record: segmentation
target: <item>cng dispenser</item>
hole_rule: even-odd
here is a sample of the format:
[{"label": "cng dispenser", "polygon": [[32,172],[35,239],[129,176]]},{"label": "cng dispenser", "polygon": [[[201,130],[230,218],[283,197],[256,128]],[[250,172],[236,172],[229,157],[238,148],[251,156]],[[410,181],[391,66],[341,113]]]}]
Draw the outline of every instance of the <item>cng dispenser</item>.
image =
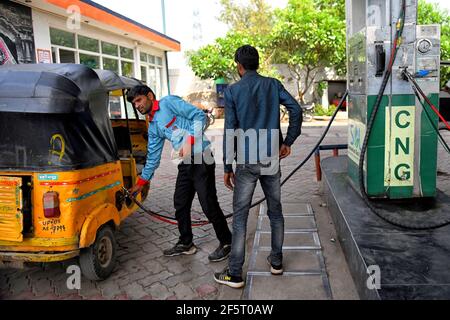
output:
[{"label": "cng dispenser", "polygon": [[[405,0],[405,4],[400,0],[346,0],[347,37],[348,97],[349,136],[348,147],[348,173],[351,183],[361,192],[362,186],[367,196],[374,197],[395,199],[425,197],[434,197],[436,193],[437,161],[437,133],[434,127],[438,125],[438,116],[432,112],[427,115],[420,102],[416,97],[410,82],[406,81],[403,71],[408,70],[433,104],[437,106],[439,101],[440,25],[417,25],[417,0]],[[395,56],[391,74],[381,97],[380,91],[386,71],[393,56]],[[365,162],[361,163],[361,154],[364,138],[369,128],[370,134],[366,143]],[[378,99],[382,99],[372,124],[368,129],[369,119]],[[400,21],[402,30],[396,51],[391,52],[399,32]]]}]

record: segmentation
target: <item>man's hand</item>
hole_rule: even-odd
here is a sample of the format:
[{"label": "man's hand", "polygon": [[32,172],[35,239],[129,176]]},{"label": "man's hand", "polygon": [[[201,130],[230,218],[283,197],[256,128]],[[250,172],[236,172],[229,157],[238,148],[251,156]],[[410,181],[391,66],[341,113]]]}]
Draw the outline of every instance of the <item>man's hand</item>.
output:
[{"label": "man's hand", "polygon": [[235,180],[235,174],[232,172],[228,173],[225,173],[224,176],[224,183],[227,188],[232,191],[234,190]]},{"label": "man's hand", "polygon": [[188,142],[183,145],[184,146],[180,149],[179,153],[179,157],[181,158],[185,158],[190,157],[192,149],[192,145]]},{"label": "man's hand", "polygon": [[[132,188],[128,189],[128,191],[132,198],[134,198],[141,193],[145,185],[139,184],[135,184]],[[150,181],[148,184],[148,187],[150,187]]]},{"label": "man's hand", "polygon": [[279,154],[280,159],[283,159],[287,157],[291,154],[291,147],[288,146],[284,144],[283,143],[280,149],[280,156]]}]

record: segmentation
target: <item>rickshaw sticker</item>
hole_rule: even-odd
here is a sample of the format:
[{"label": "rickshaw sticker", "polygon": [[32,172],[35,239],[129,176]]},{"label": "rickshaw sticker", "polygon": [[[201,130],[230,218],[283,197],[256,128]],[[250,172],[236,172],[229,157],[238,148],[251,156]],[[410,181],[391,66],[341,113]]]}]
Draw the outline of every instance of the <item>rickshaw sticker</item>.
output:
[{"label": "rickshaw sticker", "polygon": [[46,181],[48,182],[41,182],[40,185],[47,186],[58,186],[77,185],[82,184],[88,182],[90,182],[96,179],[104,177],[120,171],[120,169],[116,169],[114,170],[97,175],[81,180],[76,181],[56,182],[57,181],[52,182]]},{"label": "rickshaw sticker", "polygon": [[41,181],[56,181],[60,178],[59,177],[57,174],[39,174],[38,176],[38,180]]},{"label": "rickshaw sticker", "polygon": [[92,196],[98,193],[112,188],[121,184],[121,182],[120,181],[116,181],[115,183],[108,185],[93,191],[78,197],[74,198],[70,198],[65,201],[68,202],[70,202],[69,203],[78,201],[83,200]]},{"label": "rickshaw sticker", "polygon": [[64,156],[65,152],[65,141],[64,137],[60,134],[57,134],[53,135],[50,141],[50,145],[49,156],[50,158],[48,162],[50,166],[51,164],[52,166],[54,157],[52,156],[57,156],[57,161],[61,161]]},{"label": "rickshaw sticker", "polygon": [[0,212],[9,212],[13,210],[14,210],[14,208],[10,206],[0,206]]}]

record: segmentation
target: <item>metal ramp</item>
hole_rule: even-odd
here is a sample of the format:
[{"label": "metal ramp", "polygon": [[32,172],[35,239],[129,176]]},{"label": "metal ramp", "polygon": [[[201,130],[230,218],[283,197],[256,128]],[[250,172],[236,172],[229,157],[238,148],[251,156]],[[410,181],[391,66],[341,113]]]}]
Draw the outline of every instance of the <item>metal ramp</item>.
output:
[{"label": "metal ramp", "polygon": [[274,276],[270,272],[270,268],[266,260],[271,250],[271,242],[270,221],[267,215],[267,209],[264,202],[260,208],[252,251],[250,255],[245,290],[242,298],[249,300],[319,300],[332,299],[332,295],[323,255],[315,218],[311,205],[304,203],[283,203],[283,212],[285,219],[285,234],[283,250],[283,265],[284,271],[283,275]]}]

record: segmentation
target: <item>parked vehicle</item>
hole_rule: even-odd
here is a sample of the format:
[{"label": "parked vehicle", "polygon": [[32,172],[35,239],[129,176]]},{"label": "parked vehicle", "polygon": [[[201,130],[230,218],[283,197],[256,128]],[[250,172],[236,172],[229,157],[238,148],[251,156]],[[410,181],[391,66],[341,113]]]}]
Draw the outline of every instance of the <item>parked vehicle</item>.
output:
[{"label": "parked vehicle", "polygon": [[[303,121],[308,122],[312,121],[313,120],[314,110],[314,104],[308,104],[306,105],[301,105],[303,116]],[[285,106],[280,105],[280,121],[283,121],[288,119],[288,112]]]},{"label": "parked vehicle", "polygon": [[[95,71],[85,66],[72,64],[4,65],[0,69],[0,261],[45,262],[56,262],[78,257],[83,274],[89,279],[98,280],[107,278],[113,270],[116,262],[117,246],[114,232],[120,227],[123,220],[139,208],[132,202],[125,199],[122,187],[129,188],[137,181],[137,174],[133,136],[134,127],[129,120],[110,120],[109,107],[109,93],[120,92],[139,83],[137,80],[121,77],[109,72]],[[138,200],[143,201],[148,191],[137,196]],[[145,119],[139,127],[145,131]]]}]

